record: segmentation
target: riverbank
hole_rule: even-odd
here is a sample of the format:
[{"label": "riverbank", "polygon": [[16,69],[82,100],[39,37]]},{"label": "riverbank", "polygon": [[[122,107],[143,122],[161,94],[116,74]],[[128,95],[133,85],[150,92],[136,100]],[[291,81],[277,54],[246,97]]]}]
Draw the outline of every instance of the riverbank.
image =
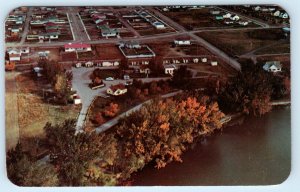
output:
[{"label": "riverbank", "polygon": [[133,174],[132,178],[134,186],[150,186],[161,185],[168,186],[173,185],[177,186],[194,185],[261,185],[278,184],[284,181],[288,176],[290,171],[291,149],[291,111],[289,106],[283,107],[276,107],[269,113],[260,117],[246,116],[244,122],[226,126],[221,131],[217,131],[209,137],[207,137],[185,152],[182,157],[183,163],[173,162],[168,165],[163,169],[159,170],[154,169],[150,164],[137,173]]}]

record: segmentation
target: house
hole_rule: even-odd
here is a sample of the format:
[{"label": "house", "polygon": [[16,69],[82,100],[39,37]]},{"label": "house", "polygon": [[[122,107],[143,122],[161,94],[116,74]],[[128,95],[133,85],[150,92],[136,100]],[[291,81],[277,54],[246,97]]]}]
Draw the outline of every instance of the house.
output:
[{"label": "house", "polygon": [[120,84],[110,86],[107,90],[107,94],[113,95],[116,96],[122,95],[126,93],[127,91],[127,87],[126,89],[125,85],[120,83]]},{"label": "house", "polygon": [[9,61],[20,61],[21,59],[21,54],[9,54]]},{"label": "house", "polygon": [[217,15],[220,14],[220,11],[218,10],[212,10],[209,12],[213,15]]},{"label": "house", "polygon": [[73,99],[75,105],[81,104],[82,102],[80,97],[79,96],[75,96]]},{"label": "house", "polygon": [[82,67],[82,63],[79,62],[75,64],[75,67],[78,68]]},{"label": "house", "polygon": [[231,17],[231,13],[225,13],[227,14],[223,15],[223,18],[230,18]]},{"label": "house", "polygon": [[278,16],[282,13],[278,10],[274,12],[273,15],[273,16],[278,17],[280,17]]},{"label": "house", "polygon": [[205,63],[206,61],[207,63],[207,58],[201,58],[201,61]]},{"label": "house", "polygon": [[164,29],[165,27],[165,26],[162,22],[156,21],[151,24],[157,29]]},{"label": "house", "polygon": [[85,67],[93,67],[93,62],[89,61],[85,63]]},{"label": "house", "polygon": [[21,54],[25,53],[23,54],[28,54],[30,52],[30,48],[28,47],[22,47],[20,48]]},{"label": "house", "polygon": [[41,77],[42,76],[42,72],[43,68],[39,67],[34,67],[33,70],[35,73],[37,77]]},{"label": "house", "polygon": [[218,62],[216,61],[211,61],[211,66],[217,66],[218,64]]},{"label": "house", "polygon": [[146,74],[150,74],[151,72],[150,68],[146,65],[141,65],[139,68],[139,73]]},{"label": "house", "polygon": [[257,6],[253,9],[256,11],[260,11],[261,9],[261,7],[259,6]]},{"label": "house", "polygon": [[280,13],[279,17],[285,19],[287,19],[289,17],[287,13]]},{"label": "house", "polygon": [[248,22],[246,21],[239,21],[238,24],[243,26],[247,26],[248,24]]},{"label": "house", "polygon": [[54,39],[58,39],[60,34],[59,32],[50,32],[48,33],[42,33],[38,35],[38,39],[41,40],[49,39],[53,40]]},{"label": "house", "polygon": [[264,70],[270,72],[275,72],[273,73],[277,72],[280,72],[282,69],[282,65],[281,67],[280,61],[268,61],[264,64],[263,68]]},{"label": "house", "polygon": [[237,15],[234,15],[229,18],[234,21],[237,21],[241,18]]},{"label": "house", "polygon": [[107,25],[102,25],[97,27],[100,28],[101,32],[101,36],[104,37],[114,37],[118,35],[119,33],[118,29],[114,28],[111,28]]},{"label": "house", "polygon": [[176,71],[176,66],[174,65],[164,65],[165,74],[170,74],[172,77],[174,74],[175,69]]},{"label": "house", "polygon": [[76,51],[85,52],[93,50],[91,49],[91,45],[90,44],[78,43],[69,43],[64,45],[65,52],[78,52]]},{"label": "house", "polygon": [[190,38],[178,38],[174,40],[174,44],[177,45],[191,45],[191,41]]},{"label": "house", "polygon": [[9,61],[20,61],[21,59],[21,51],[18,49],[14,49],[15,48],[11,49],[8,49],[7,52],[9,56]]}]

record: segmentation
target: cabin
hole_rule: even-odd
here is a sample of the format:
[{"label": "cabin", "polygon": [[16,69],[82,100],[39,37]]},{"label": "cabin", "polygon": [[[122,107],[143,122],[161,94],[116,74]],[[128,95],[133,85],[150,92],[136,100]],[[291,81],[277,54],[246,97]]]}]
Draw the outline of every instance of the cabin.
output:
[{"label": "cabin", "polygon": [[113,95],[115,96],[119,96],[125,94],[127,91],[127,87],[126,89],[125,85],[120,83],[120,84],[110,86],[107,90],[107,94]]}]

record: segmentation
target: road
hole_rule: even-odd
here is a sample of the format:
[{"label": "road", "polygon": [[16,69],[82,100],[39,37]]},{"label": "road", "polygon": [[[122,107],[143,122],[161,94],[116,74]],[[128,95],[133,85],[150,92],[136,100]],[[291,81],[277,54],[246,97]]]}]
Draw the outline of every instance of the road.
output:
[{"label": "road", "polygon": [[[195,34],[196,33],[203,32],[207,32],[212,31],[210,32],[219,31],[236,31],[262,29],[261,27],[247,27],[243,28],[224,28],[218,29],[214,28],[210,29],[201,29],[192,31],[176,32],[158,34],[149,36],[135,37],[130,37],[118,39],[110,39],[92,40],[88,40],[84,41],[85,43],[92,44],[100,44],[115,43],[119,43],[120,41],[129,40],[135,40],[137,41],[146,43],[147,42],[153,42],[153,40],[157,40],[161,39],[163,40],[167,38],[175,37],[179,35]],[[74,41],[72,40],[70,41],[57,42],[55,41],[39,43],[22,43],[24,44],[17,43],[6,43],[6,47],[32,47],[30,48],[37,47],[53,47],[62,46],[68,43],[73,43]],[[269,27],[272,28],[282,28],[280,27]],[[78,42],[81,40],[77,40]]]},{"label": "road", "polygon": [[[133,107],[125,112],[122,113],[116,117],[108,121],[95,129],[96,133],[100,133],[105,131],[110,128],[114,126],[118,123],[120,119],[129,115],[133,112],[138,110],[142,108],[143,105],[151,103],[152,99],[150,99],[140,104]],[[182,92],[180,89],[179,91],[177,91],[163,95],[162,94],[161,98],[165,98],[172,97]]]},{"label": "road", "polygon": [[242,13],[235,12],[221,7],[217,6],[217,8],[223,11],[233,14],[237,15],[241,18],[242,18],[252,21],[252,22],[265,28],[269,28],[270,26],[269,24],[258,19],[252,18],[254,17],[250,17],[240,14]]},{"label": "road", "polygon": [[24,28],[21,39],[20,43],[21,45],[24,44],[25,41],[28,33],[29,31],[29,26],[31,19],[32,15],[32,11],[33,7],[29,7],[26,17],[26,20],[24,24]]},{"label": "road", "polygon": [[135,37],[141,37],[141,36],[128,22],[124,20],[124,19],[119,13],[119,12],[112,7],[109,7],[109,9],[114,15],[115,16],[116,16],[123,25],[134,34]]},{"label": "road", "polygon": [[71,26],[74,37],[74,41],[79,42],[85,42],[90,40],[90,39],[85,29],[85,27],[80,18],[77,14],[78,12],[76,7],[72,7],[72,6],[68,8],[67,12],[70,23],[70,28]]},{"label": "road", "polygon": [[184,27],[180,25],[168,17],[164,16],[161,12],[153,8],[147,8],[150,10],[154,13],[160,18],[162,19],[170,25],[174,27],[177,31],[184,32],[197,42],[202,45],[214,54],[221,58],[232,67],[237,70],[240,71],[241,69],[241,65],[234,59],[229,56],[225,53],[219,49],[195,34],[195,33],[187,31]]},{"label": "road", "polygon": [[[87,114],[89,108],[93,101],[97,96],[101,96],[106,97],[106,91],[109,86],[114,85],[121,83],[125,84],[126,80],[120,79],[116,79],[113,81],[105,81],[103,82],[107,85],[105,87],[94,90],[91,89],[87,86],[90,82],[89,76],[95,68],[72,68],[73,75],[72,86],[74,90],[76,90],[82,101],[82,108],[79,114],[76,125],[76,132],[80,132],[84,130],[83,129]],[[165,77],[167,78],[146,78],[141,79],[143,82],[147,82],[163,80],[169,79],[169,77]],[[108,69],[108,67],[106,67],[102,69]]]}]

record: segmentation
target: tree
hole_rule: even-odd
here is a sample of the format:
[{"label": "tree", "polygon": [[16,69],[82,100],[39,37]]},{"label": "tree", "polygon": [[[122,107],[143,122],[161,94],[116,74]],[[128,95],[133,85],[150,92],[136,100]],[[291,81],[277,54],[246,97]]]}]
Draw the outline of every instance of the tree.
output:
[{"label": "tree", "polygon": [[108,179],[101,177],[96,179],[89,174],[91,166],[97,165],[93,171],[100,172],[104,172],[103,167],[99,167],[99,164],[106,163],[108,167],[114,165],[117,154],[116,156],[117,145],[113,135],[98,134],[94,132],[90,133],[79,133],[75,134],[75,120],[66,120],[64,123],[52,126],[49,122],[44,128],[50,148],[50,158],[52,162],[58,169],[58,176],[60,181],[60,185],[75,186],[93,184],[98,184],[97,185],[105,183],[104,179]]},{"label": "tree", "polygon": [[272,78],[270,74],[262,70],[261,66],[255,65],[257,66],[249,65],[244,65],[242,71],[242,73],[238,73],[236,76],[230,79],[221,86],[219,95],[218,96],[219,102],[223,109],[231,111],[242,112],[246,114],[261,115],[271,110],[271,106],[269,103],[271,99],[272,91]]},{"label": "tree", "polygon": [[138,111],[134,112],[121,121],[117,127],[117,134],[122,145],[124,158],[130,159],[139,162],[129,162],[127,166],[138,165],[134,170],[124,170],[125,172],[139,169],[145,164],[153,160],[156,162],[156,167],[161,168],[173,161],[182,161],[180,157],[187,147],[186,144],[191,143],[198,137],[205,134],[210,133],[222,126],[220,120],[225,116],[219,109],[217,103],[210,101],[208,97],[205,96],[201,97],[199,96],[200,100],[195,97],[183,97],[178,100],[170,99],[163,100],[161,99],[154,100],[151,104],[147,104]]},{"label": "tree", "polygon": [[58,179],[57,174],[53,166],[49,164],[40,162],[34,162],[30,160],[28,155],[25,154],[22,150],[20,143],[18,143],[14,150],[10,150],[7,154],[7,168],[8,178],[15,184],[19,186],[54,186],[58,185]]},{"label": "tree", "polygon": [[191,85],[191,81],[190,80],[192,76],[191,70],[190,72],[187,67],[188,66],[180,66],[178,70],[175,71],[173,76],[172,79],[172,85],[175,87],[182,89],[189,89]]},{"label": "tree", "polygon": [[94,117],[94,121],[99,125],[103,124],[105,122],[105,118],[104,120],[103,116],[101,112],[100,112],[96,113],[96,115]]},{"label": "tree", "polygon": [[106,106],[104,111],[104,115],[108,117],[112,117],[117,116],[115,115],[119,112],[120,108],[119,110],[119,105],[115,103],[111,102],[108,106]]}]

